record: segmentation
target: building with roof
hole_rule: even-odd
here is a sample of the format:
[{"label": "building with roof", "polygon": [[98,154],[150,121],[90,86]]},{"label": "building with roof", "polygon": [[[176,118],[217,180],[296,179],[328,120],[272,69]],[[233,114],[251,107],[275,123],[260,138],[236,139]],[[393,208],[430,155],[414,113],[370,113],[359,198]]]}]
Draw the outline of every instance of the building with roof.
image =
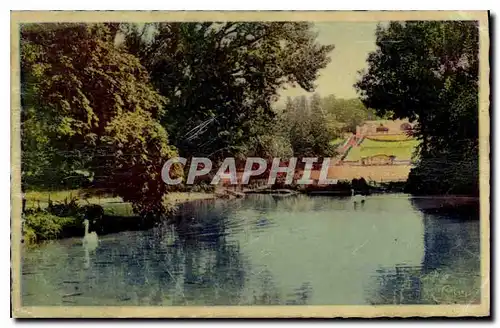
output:
[{"label": "building with roof", "polygon": [[394,135],[401,134],[405,134],[412,131],[416,123],[409,122],[409,120],[398,119],[396,120],[381,120],[365,121],[363,124],[356,127],[356,136],[365,136],[387,134]]}]

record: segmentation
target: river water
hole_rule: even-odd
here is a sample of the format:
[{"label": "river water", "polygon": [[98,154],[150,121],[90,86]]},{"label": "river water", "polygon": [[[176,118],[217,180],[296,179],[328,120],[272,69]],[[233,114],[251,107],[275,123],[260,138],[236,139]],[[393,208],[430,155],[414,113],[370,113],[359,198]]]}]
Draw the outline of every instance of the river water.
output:
[{"label": "river water", "polygon": [[300,195],[280,198],[269,195],[250,195],[242,199],[232,200],[198,201],[183,205],[178,212],[178,224],[162,225],[147,231],[126,232],[101,236],[98,248],[92,252],[86,252],[79,238],[59,240],[37,248],[23,251],[22,282],[22,301],[24,306],[43,305],[150,305],[244,305],[293,304],[326,305],[473,303],[480,299],[479,213],[477,209],[444,214],[428,213],[419,208],[418,201],[403,194],[370,195],[363,206],[354,206],[350,198]]}]

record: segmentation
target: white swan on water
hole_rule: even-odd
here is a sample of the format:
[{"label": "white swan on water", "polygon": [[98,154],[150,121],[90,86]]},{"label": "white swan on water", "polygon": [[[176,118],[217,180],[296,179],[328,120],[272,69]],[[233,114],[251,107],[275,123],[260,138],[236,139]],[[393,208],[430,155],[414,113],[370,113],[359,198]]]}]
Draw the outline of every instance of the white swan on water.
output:
[{"label": "white swan on water", "polygon": [[360,194],[355,195],[355,193],[354,189],[351,189],[351,198],[354,204],[363,204],[365,202],[366,198],[364,195],[360,195]]},{"label": "white swan on water", "polygon": [[94,231],[89,233],[89,222],[86,218],[84,221],[85,229],[85,233],[83,239],[83,245],[90,249],[92,248],[94,249],[97,247],[98,243],[98,237],[96,232]]},{"label": "white swan on water", "polygon": [[89,233],[89,222],[87,219],[84,220],[85,232],[82,242],[84,248],[85,254],[85,268],[88,268],[90,265],[90,259],[89,252],[94,251],[97,247],[99,242],[97,234],[95,231]]}]

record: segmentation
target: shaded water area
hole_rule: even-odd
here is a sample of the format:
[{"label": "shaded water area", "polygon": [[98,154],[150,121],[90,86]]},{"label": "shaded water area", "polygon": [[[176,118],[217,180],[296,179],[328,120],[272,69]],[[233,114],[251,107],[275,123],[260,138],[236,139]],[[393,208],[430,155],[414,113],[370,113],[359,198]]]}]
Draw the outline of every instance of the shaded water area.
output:
[{"label": "shaded water area", "polygon": [[123,232],[100,237],[99,247],[93,252],[85,252],[80,238],[63,239],[23,252],[22,282],[22,305],[256,305],[281,304],[333,305],[473,303],[480,299],[479,211],[477,207],[445,213],[429,212],[421,208],[418,200],[403,194],[370,195],[363,205],[354,206],[350,198],[297,195],[283,198],[270,195],[250,195],[242,199],[198,201],[183,205],[178,212],[177,225],[161,225],[148,231]]}]

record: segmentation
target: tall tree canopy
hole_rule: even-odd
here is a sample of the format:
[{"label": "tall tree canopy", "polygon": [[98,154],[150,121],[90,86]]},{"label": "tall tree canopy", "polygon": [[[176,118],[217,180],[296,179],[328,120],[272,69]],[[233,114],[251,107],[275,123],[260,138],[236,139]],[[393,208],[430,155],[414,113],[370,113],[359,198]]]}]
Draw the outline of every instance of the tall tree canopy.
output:
[{"label": "tall tree canopy", "polygon": [[[120,195],[148,211],[152,210],[151,199],[159,200],[165,191],[160,175],[162,163],[175,154],[175,150],[168,145],[167,132],[153,120],[161,115],[166,100],[149,84],[149,75],[137,58],[116,47],[115,42],[116,24],[38,24],[24,26],[21,31],[22,90],[23,124],[23,144],[32,149],[37,141],[34,137],[50,140],[51,154],[71,163],[73,172],[77,167],[92,173],[94,186],[111,188]],[[29,171],[31,167],[24,166],[24,170]]]},{"label": "tall tree canopy", "polygon": [[356,85],[363,101],[368,107],[373,108],[381,115],[391,111],[394,118],[408,118],[418,122],[415,134],[422,142],[419,149],[420,161],[416,168],[411,171],[409,184],[413,193],[478,193],[478,56],[479,42],[477,21],[419,21],[417,22],[391,22],[387,27],[379,26],[376,31],[377,41],[377,49],[368,56],[368,68]]},{"label": "tall tree canopy", "polygon": [[185,154],[210,156],[216,158],[237,154],[247,149],[243,146],[253,137],[255,122],[274,117],[271,105],[280,88],[288,84],[296,84],[311,92],[319,70],[329,63],[328,53],[333,49],[333,45],[322,45],[318,43],[309,23],[279,22],[242,22],[208,23],[197,22],[193,23],[163,23],[151,24],[140,27],[133,25],[125,26],[125,45],[128,50],[139,57],[142,63],[151,73],[152,80],[159,92],[170,101],[161,121],[170,133],[174,144]]}]

